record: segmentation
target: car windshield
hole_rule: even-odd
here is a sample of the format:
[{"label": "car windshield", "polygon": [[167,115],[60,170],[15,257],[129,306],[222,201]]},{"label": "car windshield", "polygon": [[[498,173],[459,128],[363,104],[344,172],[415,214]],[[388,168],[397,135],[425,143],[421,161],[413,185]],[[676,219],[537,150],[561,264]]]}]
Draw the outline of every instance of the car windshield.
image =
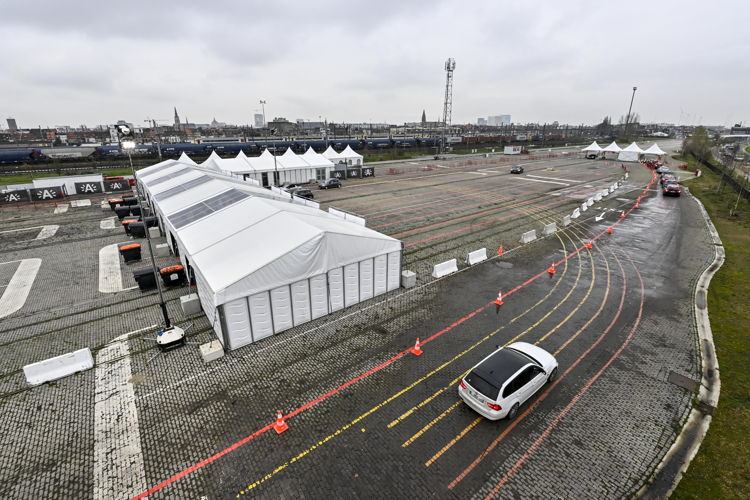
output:
[{"label": "car windshield", "polygon": [[499,392],[499,388],[483,378],[473,370],[464,378],[469,385],[485,396],[494,401],[497,400]]}]

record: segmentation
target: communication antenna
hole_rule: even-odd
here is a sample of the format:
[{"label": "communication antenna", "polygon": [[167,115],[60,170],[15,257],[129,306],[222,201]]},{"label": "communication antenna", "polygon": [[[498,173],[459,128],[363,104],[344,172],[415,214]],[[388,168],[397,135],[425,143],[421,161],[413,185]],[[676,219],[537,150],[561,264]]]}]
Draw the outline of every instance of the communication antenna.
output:
[{"label": "communication antenna", "polygon": [[441,152],[445,150],[446,136],[448,127],[450,126],[452,115],[452,97],[453,77],[453,73],[455,69],[455,60],[449,57],[445,63],[446,81],[443,115],[443,125],[441,145]]}]

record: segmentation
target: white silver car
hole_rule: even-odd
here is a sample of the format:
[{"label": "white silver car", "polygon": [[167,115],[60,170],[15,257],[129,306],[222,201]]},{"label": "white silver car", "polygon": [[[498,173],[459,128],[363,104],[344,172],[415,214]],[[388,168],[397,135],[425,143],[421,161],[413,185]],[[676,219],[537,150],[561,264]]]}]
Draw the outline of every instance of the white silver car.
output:
[{"label": "white silver car", "polygon": [[469,372],[461,381],[458,388],[459,396],[474,410],[489,420],[498,420],[506,417],[512,419],[517,415],[519,407],[539,390],[546,383],[557,378],[558,364],[555,358],[546,351],[536,346],[522,342],[516,342],[493,352],[474,367]]}]

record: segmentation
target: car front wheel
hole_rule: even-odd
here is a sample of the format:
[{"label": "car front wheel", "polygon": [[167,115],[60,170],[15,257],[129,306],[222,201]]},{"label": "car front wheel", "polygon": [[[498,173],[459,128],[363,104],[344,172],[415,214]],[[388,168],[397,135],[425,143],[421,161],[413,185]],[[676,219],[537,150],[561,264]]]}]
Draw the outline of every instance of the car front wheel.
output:
[{"label": "car front wheel", "polygon": [[516,416],[518,412],[519,408],[519,404],[515,403],[511,408],[507,415],[507,419],[509,420],[513,420]]}]

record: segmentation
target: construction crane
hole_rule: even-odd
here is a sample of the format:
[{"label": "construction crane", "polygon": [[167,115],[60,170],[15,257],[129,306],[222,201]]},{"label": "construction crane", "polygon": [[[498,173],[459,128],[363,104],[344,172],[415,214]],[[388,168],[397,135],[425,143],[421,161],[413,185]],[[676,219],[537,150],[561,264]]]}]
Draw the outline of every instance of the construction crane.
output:
[{"label": "construction crane", "polygon": [[452,115],[452,97],[453,77],[453,73],[455,69],[455,60],[449,57],[445,63],[446,78],[445,97],[444,102],[442,135],[439,154],[446,150],[446,136],[448,128],[450,127]]}]

